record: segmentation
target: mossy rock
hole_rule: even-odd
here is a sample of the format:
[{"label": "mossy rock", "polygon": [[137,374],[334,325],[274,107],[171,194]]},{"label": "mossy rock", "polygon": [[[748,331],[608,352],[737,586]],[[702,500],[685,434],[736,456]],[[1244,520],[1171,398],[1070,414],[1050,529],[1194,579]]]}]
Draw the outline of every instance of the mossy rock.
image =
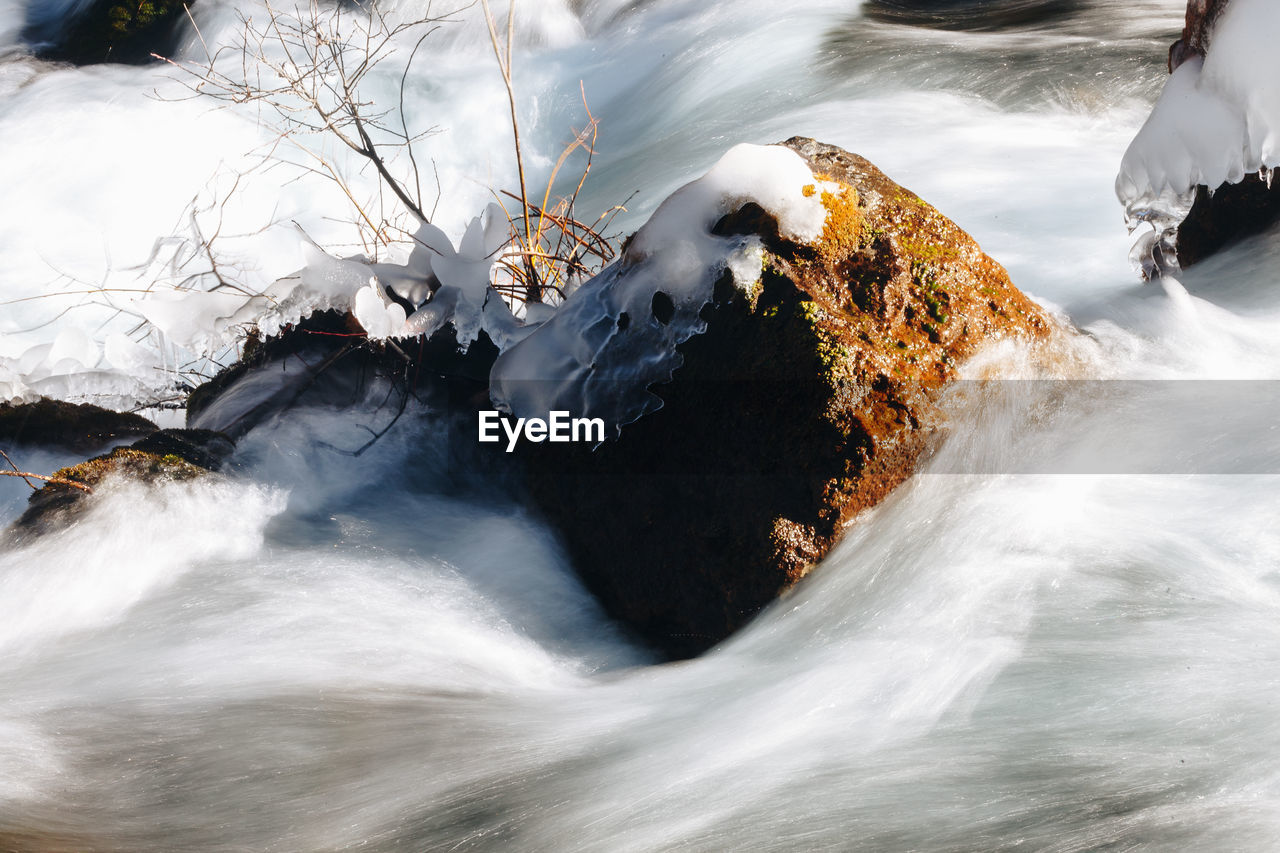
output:
[{"label": "mossy rock", "polygon": [[186,16],[186,8],[193,0],[94,0],[69,23],[58,21],[27,27],[24,40],[37,45],[40,58],[69,62],[79,65],[106,63],[142,64],[155,61],[155,55],[172,57],[177,47],[177,39]]},{"label": "mossy rock", "polygon": [[[225,435],[211,431],[174,429],[158,431],[127,447],[117,447],[107,453],[81,463],[61,469],[51,475],[53,479],[76,483],[94,490],[111,478],[124,478],[147,483],[190,480],[220,469],[235,448],[233,442]],[[43,532],[65,524],[86,507],[92,493],[65,483],[49,482],[31,496],[27,509],[14,525],[17,532]]]},{"label": "mossy rock", "polygon": [[784,143],[801,155],[826,185],[827,228],[813,244],[799,245],[782,240],[776,223],[756,205],[748,205],[715,226],[720,234],[756,234],[767,247],[761,280],[745,293],[723,277],[702,314],[708,328],[679,347],[684,361],[670,383],[652,389],[663,401],[662,408],[623,428],[620,438],[595,448],[569,444],[522,444],[532,500],[560,532],[576,568],[610,612],[671,658],[694,656],[728,636],[807,574],[829,552],[853,517],[880,502],[910,475],[936,429],[936,392],[957,374],[957,364],[998,338],[1044,338],[1054,326],[960,227],[857,155],[799,137]]},{"label": "mossy rock", "polygon": [[155,433],[159,428],[149,420],[136,414],[115,412],[89,404],[76,404],[48,399],[42,399],[33,403],[0,404],[0,448],[15,446],[59,447],[82,452],[96,451],[114,442],[133,439]]}]

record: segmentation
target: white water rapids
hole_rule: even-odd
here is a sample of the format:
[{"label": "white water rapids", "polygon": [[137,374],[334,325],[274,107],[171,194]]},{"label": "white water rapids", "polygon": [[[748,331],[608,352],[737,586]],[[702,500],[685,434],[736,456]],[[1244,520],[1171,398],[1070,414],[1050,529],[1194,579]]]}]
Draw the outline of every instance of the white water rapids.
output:
[{"label": "white water rapids", "polygon": [[[862,154],[969,230],[1022,287],[1088,332],[1072,374],[1104,379],[1215,380],[1227,392],[1192,396],[1157,418],[1130,395],[1071,395],[1035,411],[994,406],[859,526],[805,583],[724,644],[697,660],[661,666],[610,623],[579,584],[551,534],[493,484],[459,467],[429,423],[407,420],[358,460],[325,449],[365,442],[359,414],[309,411],[257,429],[241,442],[230,479],[159,488],[119,485],[69,529],[0,551],[0,849],[133,851],[476,850],[1260,851],[1280,848],[1280,430],[1259,402],[1280,377],[1280,235],[1258,237],[1162,285],[1141,285],[1127,263],[1129,239],[1111,186],[1123,152],[1158,94],[1184,5],[1176,0],[1081,0],[1006,28],[947,31],[879,20],[853,2],[526,0],[515,66],[535,169],[545,171],[581,115],[579,79],[602,128],[583,208],[608,206],[641,189],[621,227],[631,231],[673,188],[701,173],[733,144],[809,135]],[[231,162],[263,138],[253,123],[204,103],[149,98],[172,84],[161,67],[47,68],[13,47],[0,68],[0,357],[15,359],[46,342],[75,355],[137,325],[106,294],[29,297],[101,286],[123,290],[223,159]],[[406,108],[443,131],[426,143],[441,175],[440,224],[454,234],[513,173],[501,81],[475,18],[433,35],[407,93]],[[294,219],[325,246],[349,239],[333,188],[264,173],[229,211],[228,235]],[[283,225],[237,244],[245,277],[259,282],[298,268],[295,232]],[[99,381],[72,358],[52,373],[52,393]],[[26,486],[0,482],[0,523],[20,514]],[[4,0],[0,39],[16,40],[23,6]],[[72,458],[26,451],[25,468],[49,471]],[[227,9],[203,0],[207,40]],[[132,379],[152,389],[160,382],[145,364]],[[991,355],[1010,372],[1017,353]]]}]

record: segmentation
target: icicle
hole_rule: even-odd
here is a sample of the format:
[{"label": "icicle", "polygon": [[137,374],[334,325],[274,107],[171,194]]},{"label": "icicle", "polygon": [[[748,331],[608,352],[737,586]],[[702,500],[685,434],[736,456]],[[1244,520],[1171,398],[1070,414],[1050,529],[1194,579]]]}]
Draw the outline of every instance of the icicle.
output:
[{"label": "icicle", "polygon": [[1158,266],[1154,260],[1154,248],[1156,241],[1156,234],[1153,230],[1143,234],[1136,240],[1129,254],[1129,261],[1134,270],[1141,276],[1144,281],[1149,281],[1154,277],[1158,276]]}]

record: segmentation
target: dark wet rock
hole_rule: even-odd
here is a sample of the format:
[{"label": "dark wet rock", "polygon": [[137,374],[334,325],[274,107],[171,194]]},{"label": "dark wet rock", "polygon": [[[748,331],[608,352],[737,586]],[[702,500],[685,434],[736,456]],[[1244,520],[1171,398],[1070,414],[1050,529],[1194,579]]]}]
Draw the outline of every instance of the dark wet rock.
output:
[{"label": "dark wet rock", "polygon": [[156,432],[158,427],[149,420],[135,414],[115,412],[89,404],[76,404],[42,398],[34,403],[0,404],[0,448],[19,446],[55,447],[84,452],[92,452],[115,442],[133,439]]},{"label": "dark wet rock", "polygon": [[219,471],[235,451],[235,442],[224,433],[211,430],[195,429],[165,429],[157,432],[130,445],[130,449],[162,457],[176,457],[189,464],[211,471]]},{"label": "dark wet rock", "polygon": [[728,636],[803,577],[826,555],[856,515],[878,503],[910,475],[938,425],[934,397],[964,359],[999,338],[1039,339],[1050,335],[1054,324],[959,227],[859,156],[800,137],[785,143],[807,159],[816,176],[840,182],[841,190],[822,194],[828,213],[827,229],[817,244],[795,245],[780,238],[776,221],[752,204],[719,222],[720,234],[759,234],[768,251],[759,286],[743,293],[727,277],[716,285],[714,301],[702,310],[708,329],[680,346],[684,361],[670,383],[653,388],[664,407],[623,428],[620,439],[599,445],[522,443],[532,500],[561,533],[575,567],[609,612],[673,658],[693,656]]},{"label": "dark wet rock", "polygon": [[251,339],[240,359],[189,394],[186,423],[191,427],[215,429],[237,438],[268,418],[302,405],[348,409],[368,399],[372,388],[386,387],[385,397],[394,404],[408,394],[444,406],[471,404],[472,408],[485,400],[489,372],[497,353],[496,348],[484,334],[464,353],[459,351],[451,325],[429,337],[385,342],[369,341],[349,312],[320,312],[266,340]]},{"label": "dark wet rock", "polygon": [[[95,489],[109,478],[126,478],[145,483],[189,480],[221,469],[234,450],[234,443],[224,434],[203,430],[170,429],[158,431],[128,446],[117,447],[107,453],[81,463],[61,469],[50,475],[56,480],[65,480]],[[93,494],[65,483],[49,482],[32,495],[27,508],[13,528],[20,533],[46,531],[66,524],[87,505]]]},{"label": "dark wet rock", "polygon": [[1178,263],[1181,268],[1190,267],[1235,242],[1267,230],[1280,219],[1280,186],[1268,187],[1266,182],[1254,173],[1237,184],[1223,184],[1211,195],[1206,187],[1198,186],[1192,207],[1185,220],[1179,225],[1175,244]]},{"label": "dark wet rock", "polygon": [[1030,27],[1054,22],[1077,12],[1084,4],[1079,0],[869,0],[862,7],[862,15],[869,19],[887,23],[951,30],[998,30]]},{"label": "dark wet rock", "polygon": [[31,4],[33,13],[44,13],[43,17],[28,20],[23,36],[41,58],[83,65],[102,63],[144,64],[155,60],[153,55],[173,56],[187,15],[185,9],[193,0],[92,0],[71,17],[64,12],[50,15],[38,4]]}]

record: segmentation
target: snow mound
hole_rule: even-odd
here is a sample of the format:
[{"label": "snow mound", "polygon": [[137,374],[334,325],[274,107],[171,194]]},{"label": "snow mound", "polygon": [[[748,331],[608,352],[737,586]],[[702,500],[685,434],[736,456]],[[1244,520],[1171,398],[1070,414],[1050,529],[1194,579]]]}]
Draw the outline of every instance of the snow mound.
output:
[{"label": "snow mound", "polygon": [[699,311],[712,300],[714,283],[727,270],[741,288],[759,280],[762,254],[758,237],[719,237],[710,232],[722,217],[753,201],[777,218],[781,235],[798,242],[813,242],[821,233],[827,216],[811,170],[796,153],[780,146],[743,145],[732,148],[705,176],[685,186],[668,198],[634,237],[621,259],[581,286],[549,320],[499,357],[491,372],[491,398],[497,407],[522,417],[546,416],[549,411],[569,411],[576,417],[601,417],[615,434],[620,427],[663,405],[647,388],[669,380],[683,359],[675,347],[706,329]]}]

